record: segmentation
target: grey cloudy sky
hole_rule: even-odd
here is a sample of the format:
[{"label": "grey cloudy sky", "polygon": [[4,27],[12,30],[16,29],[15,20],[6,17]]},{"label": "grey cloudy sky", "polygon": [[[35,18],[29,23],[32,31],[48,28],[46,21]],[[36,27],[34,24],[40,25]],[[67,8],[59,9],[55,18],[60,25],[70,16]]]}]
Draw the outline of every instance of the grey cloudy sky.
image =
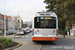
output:
[{"label": "grey cloudy sky", "polygon": [[[12,16],[16,16],[18,13],[23,20],[24,21],[28,21],[32,20],[32,16],[37,12],[39,12],[43,10],[47,11],[46,10],[45,8],[46,4],[42,2],[45,0],[5,0],[5,14],[9,16],[9,15]],[[3,14],[4,14],[4,0],[0,0],[0,13]]]}]

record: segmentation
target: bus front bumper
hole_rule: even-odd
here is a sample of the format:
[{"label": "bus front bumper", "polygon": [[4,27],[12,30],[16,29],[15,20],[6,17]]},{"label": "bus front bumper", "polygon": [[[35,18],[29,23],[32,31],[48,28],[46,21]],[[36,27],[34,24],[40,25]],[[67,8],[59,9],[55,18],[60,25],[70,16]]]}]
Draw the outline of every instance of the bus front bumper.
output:
[{"label": "bus front bumper", "polygon": [[32,41],[58,41],[58,37],[32,37]]}]

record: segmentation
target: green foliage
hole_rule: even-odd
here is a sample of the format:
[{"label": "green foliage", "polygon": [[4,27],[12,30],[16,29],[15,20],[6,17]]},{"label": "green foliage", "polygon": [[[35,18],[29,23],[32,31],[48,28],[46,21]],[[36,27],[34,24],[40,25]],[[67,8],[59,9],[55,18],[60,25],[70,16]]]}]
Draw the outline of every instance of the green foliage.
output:
[{"label": "green foliage", "polygon": [[65,32],[65,35],[67,35],[67,31],[63,30],[59,30],[58,33],[59,34],[63,35]]},{"label": "green foliage", "polygon": [[13,39],[2,37],[0,39],[0,47],[2,48],[7,47],[14,44],[15,43],[11,40]]},{"label": "green foliage", "polygon": [[4,47],[2,43],[0,43],[0,47]]},{"label": "green foliage", "polygon": [[1,37],[0,39],[0,43],[1,43],[7,40],[6,39],[5,37]]},{"label": "green foliage", "polygon": [[[75,19],[75,13],[74,15],[75,11],[75,0],[44,0],[44,4],[45,2],[48,6],[45,7],[49,10],[46,11],[53,11],[57,14],[58,18],[58,22],[59,24],[58,23],[60,29],[61,27],[63,31],[64,30],[67,20],[69,23],[68,29],[71,29],[69,27],[73,26],[72,25],[72,21],[74,21]],[[54,9],[55,8],[57,9]],[[62,23],[63,23],[63,24],[62,25]]]},{"label": "green foliage", "polygon": [[8,47],[9,46],[9,42],[7,41],[5,41],[5,43]]},{"label": "green foliage", "polygon": [[8,44],[7,46],[5,42],[2,43],[3,47],[3,48],[8,46]]},{"label": "green foliage", "polygon": [[7,40],[8,42],[12,42],[12,39],[8,38]]}]

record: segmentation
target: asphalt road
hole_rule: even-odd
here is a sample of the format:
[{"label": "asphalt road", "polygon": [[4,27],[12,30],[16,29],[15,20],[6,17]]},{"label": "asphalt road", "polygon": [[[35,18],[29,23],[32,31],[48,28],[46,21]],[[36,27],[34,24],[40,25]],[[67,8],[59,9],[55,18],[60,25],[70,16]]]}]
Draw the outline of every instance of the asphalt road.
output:
[{"label": "asphalt road", "polygon": [[[31,37],[31,33],[27,33],[29,34],[26,34],[19,38],[15,38],[15,41],[26,41],[38,44],[42,45],[42,46],[40,50],[75,50],[75,40],[64,39],[60,39],[59,37],[58,41],[52,42],[48,42],[42,41],[44,42],[32,42]],[[33,43],[33,45],[34,45],[34,44]]]},{"label": "asphalt road", "polygon": [[[24,35],[21,35],[23,36],[19,38],[15,38],[15,41],[31,41],[32,43],[32,39],[31,36],[32,38],[32,33],[28,33]],[[14,40],[14,39],[13,38],[13,40]]]}]

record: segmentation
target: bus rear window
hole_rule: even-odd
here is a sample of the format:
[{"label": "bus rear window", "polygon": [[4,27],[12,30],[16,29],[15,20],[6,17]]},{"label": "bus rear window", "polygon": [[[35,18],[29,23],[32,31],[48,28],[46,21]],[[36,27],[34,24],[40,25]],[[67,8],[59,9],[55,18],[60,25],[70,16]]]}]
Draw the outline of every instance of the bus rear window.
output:
[{"label": "bus rear window", "polygon": [[54,17],[35,17],[34,20],[34,28],[56,28],[56,18]]}]

